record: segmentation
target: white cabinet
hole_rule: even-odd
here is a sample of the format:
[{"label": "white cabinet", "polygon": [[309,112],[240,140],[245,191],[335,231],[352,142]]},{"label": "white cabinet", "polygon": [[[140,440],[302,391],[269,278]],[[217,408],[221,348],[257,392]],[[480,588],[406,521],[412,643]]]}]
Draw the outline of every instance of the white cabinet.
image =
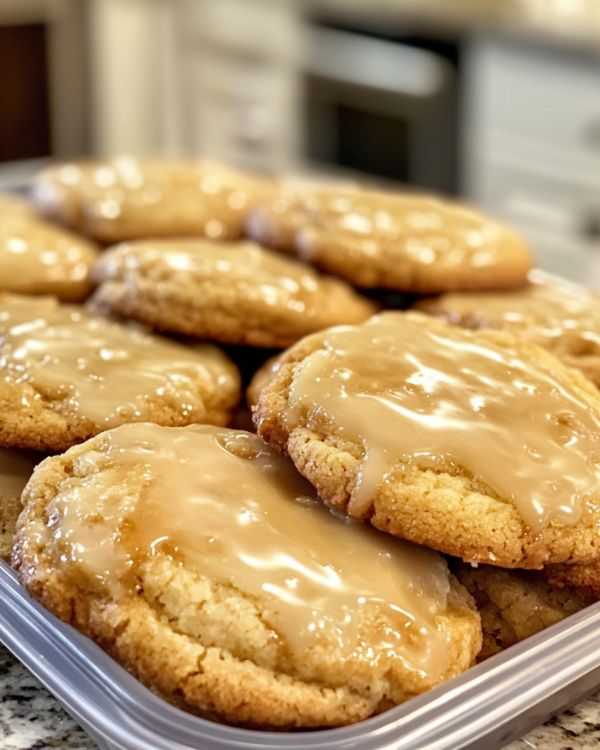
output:
[{"label": "white cabinet", "polygon": [[302,29],[296,4],[285,0],[96,0],[92,28],[94,58],[92,67],[98,127],[95,139],[98,152],[114,152],[205,154],[242,166],[268,170],[287,168],[297,160],[299,135],[299,88],[297,60],[301,57]]},{"label": "white cabinet", "polygon": [[468,93],[463,147],[466,189],[468,196],[492,212],[512,222],[529,237],[541,265],[551,270],[590,281],[599,287],[600,229],[600,59],[582,53],[542,50],[526,45],[482,39],[472,45],[467,56],[467,77],[465,89]]}]

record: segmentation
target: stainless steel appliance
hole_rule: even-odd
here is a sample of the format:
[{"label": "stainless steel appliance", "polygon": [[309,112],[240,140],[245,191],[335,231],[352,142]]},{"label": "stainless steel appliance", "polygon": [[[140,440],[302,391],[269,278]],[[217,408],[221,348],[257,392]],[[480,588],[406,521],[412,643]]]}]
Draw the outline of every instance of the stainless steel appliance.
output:
[{"label": "stainless steel appliance", "polygon": [[426,188],[452,193],[458,190],[458,141],[457,137],[458,91],[456,69],[451,60],[416,43],[391,41],[359,33],[312,26],[308,34],[303,83],[303,131],[304,155],[309,163],[361,172]]}]

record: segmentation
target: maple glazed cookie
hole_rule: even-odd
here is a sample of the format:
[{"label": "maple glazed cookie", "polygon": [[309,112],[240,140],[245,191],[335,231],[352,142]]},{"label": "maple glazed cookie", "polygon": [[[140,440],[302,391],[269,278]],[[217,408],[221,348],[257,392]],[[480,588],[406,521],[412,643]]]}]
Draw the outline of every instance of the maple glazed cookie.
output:
[{"label": "maple glazed cookie", "polygon": [[600,296],[576,284],[534,269],[529,275],[529,284],[522,289],[502,292],[445,294],[438,298],[423,301],[416,306],[425,312],[443,317],[451,323],[474,329],[487,328],[507,330],[518,335],[551,351],[566,364],[579,370],[600,387]]},{"label": "maple glazed cookie", "polygon": [[8,215],[16,216],[17,215],[33,217],[35,214],[32,206],[28,201],[15,195],[7,193],[0,192],[0,217],[3,218]]},{"label": "maple glazed cookie", "polygon": [[340,280],[320,275],[309,267],[265,250],[252,243],[216,243],[204,240],[157,240],[126,243],[109,250],[100,257],[93,271],[93,279],[100,284],[93,303],[104,309],[141,321],[158,329],[229,343],[268,347],[285,347],[307,334],[334,324],[362,322],[375,312],[375,307]]},{"label": "maple glazed cookie", "polygon": [[282,355],[278,371],[262,390],[254,416],[260,436],[288,453],[301,473],[313,483],[322,499],[335,508],[393,534],[473,562],[487,562],[506,567],[539,568],[550,562],[589,562],[598,554],[600,513],[600,399],[592,383],[547,352],[502,332],[471,332],[417,313],[382,313],[361,326],[333,328],[305,338]]},{"label": "maple glazed cookie", "polygon": [[426,195],[376,192],[366,189],[288,185],[284,184],[258,204],[248,217],[247,230],[252,238],[266,245],[295,253],[326,271],[339,276],[358,286],[387,288],[401,291],[431,293],[452,290],[510,288],[524,284],[532,261],[526,244],[515,232],[468,207]]},{"label": "maple glazed cookie", "polygon": [[214,239],[235,239],[241,236],[247,212],[257,198],[265,191],[267,183],[210,161],[178,161],[140,160],[130,157],[121,157],[106,161],[71,163],[54,166],[42,172],[36,179],[33,190],[34,202],[41,212],[85,234],[107,243],[147,237],[205,236]]},{"label": "maple glazed cookie", "polygon": [[164,428],[148,424],[130,424],[106,432],[42,464],[26,488],[12,561],[24,584],[45,606],[98,642],[148,686],[186,709],[234,723],[273,728],[334,726],[358,721],[414,696],[471,666],[481,642],[480,621],[469,595],[449,573],[446,562],[434,552],[388,538],[362,525],[334,517],[311,495],[311,489],[288,462],[250,433],[211,427]]},{"label": "maple glazed cookie", "polygon": [[17,519],[21,509],[21,493],[32,473],[36,462],[30,454],[22,452],[0,448],[0,558],[9,559]]},{"label": "maple glazed cookie", "polygon": [[31,298],[5,294],[0,298],[0,445],[56,452],[103,430],[126,422],[148,420],[167,425],[182,425],[198,422],[225,424],[239,398],[239,376],[235,367],[222,352],[211,346],[186,347],[86,313],[83,308],[59,304],[52,298]]},{"label": "maple glazed cookie", "polygon": [[0,291],[5,291],[29,294],[53,294],[66,301],[79,301],[85,298],[91,290],[89,271],[98,251],[92,243],[69,232],[37,219],[30,209],[18,202],[6,201],[2,198],[0,202]]},{"label": "maple glazed cookie", "polygon": [[579,611],[591,602],[590,598],[573,589],[553,587],[545,580],[540,572],[507,570],[485,565],[474,568],[462,563],[455,570],[456,576],[474,598],[482,619],[483,645],[477,659],[481,661],[521,641]]}]

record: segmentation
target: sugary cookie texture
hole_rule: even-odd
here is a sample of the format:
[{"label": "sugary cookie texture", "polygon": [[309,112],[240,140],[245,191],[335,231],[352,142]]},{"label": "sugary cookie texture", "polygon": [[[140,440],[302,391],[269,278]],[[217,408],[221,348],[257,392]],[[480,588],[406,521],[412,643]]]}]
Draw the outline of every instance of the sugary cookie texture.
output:
[{"label": "sugary cookie texture", "polygon": [[62,450],[103,430],[126,422],[150,420],[167,425],[182,425],[198,422],[225,424],[239,399],[239,375],[235,367],[220,350],[208,345],[186,347],[88,313],[81,307],[60,304],[53,298],[35,298],[4,294],[0,299],[0,446],[27,448],[53,452]]},{"label": "sugary cookie texture", "polygon": [[529,283],[522,289],[513,291],[478,293],[453,293],[420,302],[417,307],[425,312],[442,317],[454,324],[473,329],[501,329],[515,334],[550,351],[567,365],[578,369],[586,375],[596,386],[600,386],[600,296],[576,284],[534,269],[529,275]]},{"label": "sugary cookie texture", "polygon": [[268,246],[295,253],[326,271],[338,275],[356,285],[366,287],[380,287],[402,291],[430,293],[453,290],[509,288],[524,284],[531,265],[531,257],[524,240],[512,230],[465,206],[426,195],[378,192],[353,186],[313,186],[284,182],[255,207],[247,220],[247,231],[252,238]]},{"label": "sugary cookie texture", "polygon": [[550,585],[539,572],[507,570],[485,565],[475,568],[462,564],[453,569],[459,580],[473,596],[482,619],[483,645],[477,660],[481,661],[521,641],[579,611],[591,602],[591,598],[584,593],[567,587],[557,588]]},{"label": "sugary cookie texture", "polygon": [[246,214],[255,201],[267,189],[267,183],[210,161],[192,161],[141,160],[130,157],[122,157],[104,161],[61,164],[43,171],[36,179],[33,190],[34,203],[41,212],[85,234],[107,243],[147,237],[205,236],[214,239],[235,239],[241,236]]},{"label": "sugary cookie texture", "polygon": [[277,373],[280,366],[280,356],[272,356],[265,363],[256,370],[246,390],[246,402],[250,408],[255,407],[258,403],[261,392]]},{"label": "sugary cookie texture", "polygon": [[252,243],[219,243],[203,240],[153,240],[122,244],[103,253],[93,271],[94,280],[100,284],[93,301],[100,307],[143,322],[159,329],[227,343],[283,348],[307,334],[336,324],[362,322],[375,312],[375,307],[340,280],[320,275],[305,265],[270,252]]},{"label": "sugary cookie texture", "polygon": [[15,292],[27,294],[52,294],[66,301],[81,301],[91,292],[89,272],[97,254],[96,246],[84,239],[36,218],[31,209],[23,202],[0,197],[0,292]]},{"label": "sugary cookie texture", "polygon": [[544,574],[549,583],[556,587],[565,588],[574,588],[582,594],[596,600],[600,600],[600,556],[591,562],[578,564],[560,564],[547,566],[544,570]]},{"label": "sugary cookie texture", "polygon": [[600,511],[600,399],[594,386],[577,371],[571,370],[546,351],[504,333],[468,331],[417,313],[383,313],[362,325],[333,328],[305,338],[282,355],[277,372],[261,390],[254,416],[261,437],[286,452],[328,505],[390,533],[473,562],[488,562],[499,566],[537,568],[552,562],[590,562],[598,555]]},{"label": "sugary cookie texture", "polygon": [[203,426],[164,428],[148,424],[129,424],[106,432],[41,464],[26,488],[12,562],[28,589],[56,614],[97,641],[148,686],[188,710],[241,725],[278,728],[325,727],[356,722],[411,697],[468,668],[481,646],[480,620],[469,595],[449,572],[445,561],[437,553],[383,536],[359,523],[334,517],[313,497],[312,490],[287,461],[250,433]]},{"label": "sugary cookie texture", "polygon": [[21,510],[21,494],[34,469],[36,460],[31,454],[0,448],[0,558],[8,559],[10,555],[17,518]]}]

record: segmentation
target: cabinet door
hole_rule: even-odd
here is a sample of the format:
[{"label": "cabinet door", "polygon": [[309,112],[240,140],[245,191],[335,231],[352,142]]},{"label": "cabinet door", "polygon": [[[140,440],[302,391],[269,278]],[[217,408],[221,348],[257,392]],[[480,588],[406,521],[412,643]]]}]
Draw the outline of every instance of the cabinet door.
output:
[{"label": "cabinet door", "polygon": [[543,169],[548,154],[558,156],[574,176],[580,163],[585,163],[590,171],[600,172],[600,59],[595,56],[552,48],[540,49],[531,44],[505,43],[484,39],[471,45],[467,57],[468,124],[465,145],[475,150],[480,157],[492,151],[510,157],[509,148],[513,142],[522,142],[524,158]]}]

